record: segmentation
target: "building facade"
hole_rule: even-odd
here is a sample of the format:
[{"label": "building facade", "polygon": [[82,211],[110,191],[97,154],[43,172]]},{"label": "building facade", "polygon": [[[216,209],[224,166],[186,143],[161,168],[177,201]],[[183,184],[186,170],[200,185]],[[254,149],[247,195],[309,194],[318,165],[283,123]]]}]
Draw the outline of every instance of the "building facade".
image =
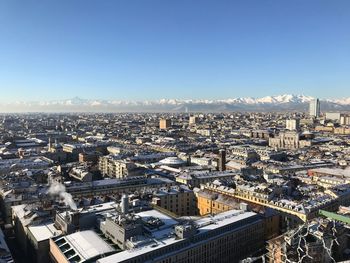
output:
[{"label": "building facade", "polygon": [[319,99],[315,98],[317,99],[313,99],[315,100],[310,101],[309,108],[309,113],[310,117],[312,117],[319,118],[320,116],[320,103]]},{"label": "building facade", "polygon": [[167,129],[171,127],[171,120],[169,119],[160,119],[159,124],[159,129]]},{"label": "building facade", "polygon": [[119,159],[112,156],[101,156],[99,159],[99,169],[102,175],[107,176],[114,178],[125,178],[129,176],[134,176],[138,175],[139,170],[137,166],[132,162],[125,160]]}]

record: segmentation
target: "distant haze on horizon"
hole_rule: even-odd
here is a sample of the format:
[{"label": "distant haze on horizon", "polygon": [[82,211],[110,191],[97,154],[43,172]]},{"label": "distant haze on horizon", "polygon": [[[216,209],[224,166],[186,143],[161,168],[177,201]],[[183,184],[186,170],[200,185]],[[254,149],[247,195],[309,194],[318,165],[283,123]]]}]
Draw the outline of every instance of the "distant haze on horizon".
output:
[{"label": "distant haze on horizon", "polygon": [[346,99],[350,98],[350,91],[347,97],[340,94],[338,96],[322,97],[316,95],[318,94],[286,94],[282,93],[278,94],[266,94],[262,96],[233,96],[211,97],[198,97],[194,96],[190,97],[177,96],[169,97],[163,97],[147,99],[148,98],[140,99],[127,99],[119,98],[113,95],[102,97],[91,97],[82,95],[68,96],[60,98],[54,98],[30,99],[2,100],[0,97],[0,104],[4,105],[5,104],[11,105],[20,104],[28,104],[35,103],[42,104],[71,101],[115,101],[128,103],[137,102],[157,102],[166,100],[167,101],[175,100],[176,101],[222,101],[236,99],[250,99],[259,100],[265,98],[271,97],[286,96],[301,96],[313,98],[317,98],[321,100],[337,100]]},{"label": "distant haze on horizon", "polygon": [[[33,102],[14,102],[0,103],[0,113],[13,112],[188,112],[215,112],[250,111],[306,111],[310,102],[316,98],[309,96],[285,94],[284,95],[268,96],[257,98],[248,97],[244,98],[230,98],[219,100],[211,100],[189,99],[184,100],[178,99],[145,100],[137,101],[113,100],[94,100],[84,99],[77,97],[71,99]],[[321,100],[322,109],[329,111],[350,111],[350,96],[349,98]]]},{"label": "distant haze on horizon", "polygon": [[13,0],[0,2],[0,103],[21,101],[28,102],[37,101],[66,100],[76,96],[91,100],[152,101],[163,99],[219,99],[245,97],[257,98],[277,94],[303,94],[324,99],[350,97],[350,1],[308,0],[283,1],[277,0],[237,0],[168,1],[160,0],[138,1],[112,1],[80,0],[72,1]]}]

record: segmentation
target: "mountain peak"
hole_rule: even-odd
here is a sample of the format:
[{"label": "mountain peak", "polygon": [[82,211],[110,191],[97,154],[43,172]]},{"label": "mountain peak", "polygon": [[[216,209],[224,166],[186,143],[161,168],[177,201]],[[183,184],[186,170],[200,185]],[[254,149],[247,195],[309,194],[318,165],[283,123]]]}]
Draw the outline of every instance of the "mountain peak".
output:
[{"label": "mountain peak", "polygon": [[[166,98],[157,100],[141,101],[104,100],[94,99],[84,99],[77,96],[70,99],[63,100],[32,102],[0,103],[0,112],[42,111],[49,111],[53,112],[66,111],[99,111],[103,112],[108,111],[112,112],[125,111],[181,111],[181,109],[187,108],[191,111],[221,111],[225,108],[225,111],[247,111],[296,110],[307,110],[309,102],[315,98],[305,95],[285,94],[280,95],[268,96],[258,98],[250,97],[219,99],[172,99]],[[344,98],[342,99],[330,99],[321,101],[322,110],[350,110],[350,98]]]}]

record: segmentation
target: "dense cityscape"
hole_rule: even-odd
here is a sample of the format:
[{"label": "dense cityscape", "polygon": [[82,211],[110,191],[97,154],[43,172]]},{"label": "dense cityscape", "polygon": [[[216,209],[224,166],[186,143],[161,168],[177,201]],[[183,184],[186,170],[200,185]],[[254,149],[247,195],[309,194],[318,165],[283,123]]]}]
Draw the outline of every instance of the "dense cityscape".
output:
[{"label": "dense cityscape", "polygon": [[243,112],[209,113],[190,112],[176,113],[71,113],[3,114],[0,118],[1,234],[1,262],[96,262],[100,263],[131,262],[339,262],[349,260],[350,188],[350,114],[338,112],[322,112],[322,102],[314,98],[309,104],[309,112]]},{"label": "dense cityscape", "polygon": [[350,263],[350,0],[102,0],[0,0],[0,263],[339,263]]}]

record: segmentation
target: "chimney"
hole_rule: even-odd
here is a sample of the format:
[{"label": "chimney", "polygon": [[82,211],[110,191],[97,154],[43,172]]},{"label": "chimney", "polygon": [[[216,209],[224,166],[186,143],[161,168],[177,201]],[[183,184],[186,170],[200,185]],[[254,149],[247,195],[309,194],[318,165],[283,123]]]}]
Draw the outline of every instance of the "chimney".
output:
[{"label": "chimney", "polygon": [[127,194],[123,194],[122,198],[121,199],[121,211],[123,215],[128,214],[129,204],[129,199]]},{"label": "chimney", "polygon": [[73,225],[75,229],[78,229],[79,228],[79,224],[80,214],[79,212],[72,212],[70,216],[71,216],[70,220],[72,225]]}]

